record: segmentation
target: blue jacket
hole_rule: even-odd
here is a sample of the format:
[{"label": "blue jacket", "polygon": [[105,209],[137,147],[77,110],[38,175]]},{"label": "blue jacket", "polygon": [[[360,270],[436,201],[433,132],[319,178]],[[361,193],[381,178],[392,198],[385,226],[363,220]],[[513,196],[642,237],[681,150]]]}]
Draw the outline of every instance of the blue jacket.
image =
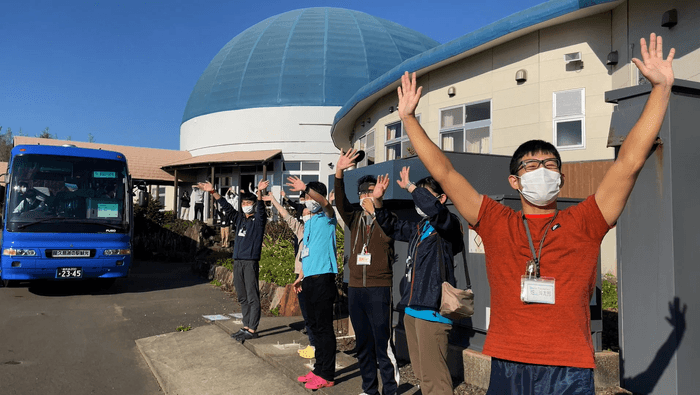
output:
[{"label": "blue jacket", "polygon": [[[454,274],[454,256],[464,248],[462,227],[459,218],[448,210],[446,206],[442,204],[425,188],[415,188],[412,194],[414,202],[428,217],[418,222],[399,220],[396,215],[383,208],[377,208],[376,213],[376,219],[386,234],[396,240],[409,242],[409,255],[413,263],[406,265],[407,286],[403,287],[400,305],[422,309],[439,310],[442,280],[439,264],[440,260],[438,252],[439,238],[442,245],[442,262],[445,269],[446,279],[451,285],[456,286],[456,282]],[[421,231],[426,224],[430,224],[434,229],[430,235],[421,240]]]},{"label": "blue jacket", "polygon": [[262,244],[267,220],[267,214],[264,202],[260,201],[257,202],[254,214],[249,218],[243,213],[236,210],[225,198],[221,197],[217,201],[225,216],[229,221],[235,234],[233,256],[233,260],[260,260]]}]

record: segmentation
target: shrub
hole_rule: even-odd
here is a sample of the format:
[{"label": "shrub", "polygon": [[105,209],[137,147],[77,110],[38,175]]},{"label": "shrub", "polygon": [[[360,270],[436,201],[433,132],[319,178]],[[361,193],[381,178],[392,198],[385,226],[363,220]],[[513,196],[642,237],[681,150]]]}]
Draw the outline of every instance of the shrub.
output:
[{"label": "shrub", "polygon": [[615,277],[611,275],[606,275],[602,282],[602,308],[607,310],[612,309],[618,309],[618,302],[617,283]]},{"label": "shrub", "polygon": [[261,254],[259,279],[279,286],[283,286],[293,283],[297,277],[294,271],[295,257],[294,252],[294,248],[290,240],[281,238],[274,241],[270,235],[266,233]]}]

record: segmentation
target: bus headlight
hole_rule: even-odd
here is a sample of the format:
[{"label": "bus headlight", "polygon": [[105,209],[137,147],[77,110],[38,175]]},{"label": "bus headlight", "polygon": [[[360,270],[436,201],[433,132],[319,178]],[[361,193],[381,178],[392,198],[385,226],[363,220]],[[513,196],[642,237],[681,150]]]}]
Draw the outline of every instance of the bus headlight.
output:
[{"label": "bus headlight", "polygon": [[3,250],[3,255],[10,256],[37,256],[36,250],[32,249],[21,249],[7,248]]},{"label": "bus headlight", "polygon": [[108,256],[119,255],[130,255],[131,253],[130,249],[108,249],[104,250],[104,255]]}]

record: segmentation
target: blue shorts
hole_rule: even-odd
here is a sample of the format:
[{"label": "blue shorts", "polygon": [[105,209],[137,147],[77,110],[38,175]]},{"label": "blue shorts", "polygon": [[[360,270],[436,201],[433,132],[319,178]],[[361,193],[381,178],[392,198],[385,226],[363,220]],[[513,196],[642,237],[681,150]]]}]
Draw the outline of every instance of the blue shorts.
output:
[{"label": "blue shorts", "polygon": [[509,394],[518,395],[595,395],[594,374],[594,369],[527,364],[492,358],[491,367],[490,382],[487,395],[505,395]]}]

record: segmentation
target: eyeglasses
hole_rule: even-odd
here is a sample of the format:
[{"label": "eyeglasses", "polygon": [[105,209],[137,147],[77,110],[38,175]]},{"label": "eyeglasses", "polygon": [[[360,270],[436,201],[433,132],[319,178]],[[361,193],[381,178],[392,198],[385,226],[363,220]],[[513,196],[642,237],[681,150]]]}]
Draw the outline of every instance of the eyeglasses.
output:
[{"label": "eyeglasses", "polygon": [[542,160],[532,159],[521,161],[518,170],[519,170],[524,168],[526,172],[533,171],[543,166],[547,169],[552,170],[557,170],[560,168],[561,164],[560,160],[553,158],[550,158]]}]

